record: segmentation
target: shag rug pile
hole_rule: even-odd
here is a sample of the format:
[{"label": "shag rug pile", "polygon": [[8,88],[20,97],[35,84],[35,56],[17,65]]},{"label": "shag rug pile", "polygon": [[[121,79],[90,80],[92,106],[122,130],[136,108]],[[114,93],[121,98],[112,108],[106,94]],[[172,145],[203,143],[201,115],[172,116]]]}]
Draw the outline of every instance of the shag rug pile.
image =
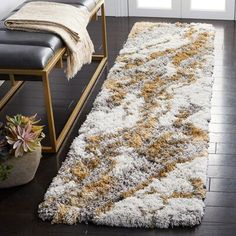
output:
[{"label": "shag rug pile", "polygon": [[57,223],[74,224],[78,222],[91,222],[101,225],[132,227],[151,227],[164,228],[176,226],[193,226],[199,224],[204,214],[204,203],[209,139],[208,132],[208,124],[210,120],[210,103],[212,91],[212,75],[214,59],[214,30],[211,25],[203,24],[175,24],[142,22],[135,24],[124,47],[121,51],[102,88],[87,119],[79,131],[79,136],[74,140],[66,159],[47,191],[43,202],[39,207],[39,215],[41,219]]}]

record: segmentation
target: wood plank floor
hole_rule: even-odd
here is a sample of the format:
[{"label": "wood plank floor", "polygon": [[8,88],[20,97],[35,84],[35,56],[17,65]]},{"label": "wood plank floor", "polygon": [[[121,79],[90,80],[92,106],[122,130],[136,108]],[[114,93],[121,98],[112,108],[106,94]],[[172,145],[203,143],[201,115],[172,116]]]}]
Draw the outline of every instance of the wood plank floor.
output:
[{"label": "wood plank floor", "polygon": [[[35,178],[32,182],[24,186],[0,191],[0,236],[7,236],[36,236],[41,235],[60,236],[64,235],[109,236],[133,235],[137,236],[188,235],[209,235],[217,236],[225,235],[230,236],[236,234],[236,110],[236,26],[234,21],[217,21],[193,20],[197,22],[203,22],[212,23],[216,29],[216,37],[215,41],[216,53],[214,74],[215,79],[212,103],[212,120],[210,126],[210,157],[208,171],[208,191],[206,199],[206,213],[201,225],[193,228],[177,228],[165,230],[132,229],[97,226],[90,224],[79,224],[75,226],[53,225],[47,222],[42,222],[37,216],[37,206],[42,200],[48,186],[60,167],[61,163],[65,158],[72,140],[77,134],[79,128],[92,108],[92,104],[107,74],[107,69],[99,80],[66,141],[56,155],[44,155]],[[90,75],[94,69],[94,64],[83,69],[73,81],[68,84],[61,71],[57,70],[53,74],[51,81],[53,100],[56,115],[57,131],[58,133],[87,82]],[[6,114],[15,114],[19,112],[26,114],[38,113],[44,124],[45,114],[43,106],[42,88],[39,82],[28,82],[5,109],[0,114],[2,120]],[[147,18],[118,18],[108,17],[109,59],[108,68],[111,68],[118,53],[122,47],[134,23],[138,21],[173,22],[179,21],[184,22],[193,22],[188,20]],[[98,22],[95,22],[88,28],[98,50],[102,50]],[[0,88],[0,94],[5,90],[6,84]]]}]

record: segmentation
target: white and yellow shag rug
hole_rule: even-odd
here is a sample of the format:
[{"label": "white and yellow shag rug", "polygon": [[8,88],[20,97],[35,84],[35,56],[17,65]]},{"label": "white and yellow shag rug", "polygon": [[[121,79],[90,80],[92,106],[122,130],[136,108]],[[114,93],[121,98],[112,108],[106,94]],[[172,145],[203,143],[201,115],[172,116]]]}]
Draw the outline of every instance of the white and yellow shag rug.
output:
[{"label": "white and yellow shag rug", "polygon": [[78,222],[91,222],[102,225],[132,227],[151,227],[164,228],[176,226],[193,226],[199,224],[204,214],[204,203],[209,139],[208,132],[208,125],[210,118],[210,103],[212,91],[212,75],[214,59],[214,30],[211,25],[203,24],[175,24],[142,22],[135,24],[124,47],[120,52],[115,64],[102,88],[87,119],[79,131],[79,136],[74,140],[69,153],[58,174],[53,180],[45,195],[44,201],[39,205],[39,215],[41,219],[57,223],[74,224]]}]

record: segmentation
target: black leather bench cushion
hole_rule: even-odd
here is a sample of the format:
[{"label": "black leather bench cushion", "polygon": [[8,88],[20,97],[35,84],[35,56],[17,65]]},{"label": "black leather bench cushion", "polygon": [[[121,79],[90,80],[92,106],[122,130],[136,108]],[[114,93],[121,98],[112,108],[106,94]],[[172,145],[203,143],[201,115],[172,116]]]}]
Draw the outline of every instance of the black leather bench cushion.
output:
[{"label": "black leather bench cushion", "polygon": [[0,64],[1,68],[5,68],[26,69],[43,69],[47,64],[50,59],[54,54],[53,50],[51,48],[42,46],[23,45],[7,44],[0,44]]},{"label": "black leather bench cushion", "polygon": [[58,49],[63,47],[63,42],[59,36],[49,33],[28,32],[7,30],[0,30],[0,68],[31,69],[42,69],[46,66],[49,61],[55,54]]},{"label": "black leather bench cushion", "polygon": [[[4,68],[27,69],[43,69],[48,63],[50,59],[54,56],[56,51],[63,46],[63,42],[59,36],[49,33],[32,33],[28,32],[7,30],[4,25],[3,21],[0,21],[0,68]],[[97,0],[50,0],[53,2],[58,2],[62,3],[71,4],[77,6],[81,5],[87,7],[91,11],[96,5]],[[49,0],[39,0],[42,1],[51,1]],[[19,9],[15,9],[13,13],[18,10]],[[33,0],[28,0],[29,2]],[[22,5],[19,7],[18,8],[22,7]]]},{"label": "black leather bench cushion", "polygon": [[22,45],[39,46],[51,48],[55,53],[59,48],[63,47],[63,43],[61,39],[57,36],[53,34],[49,33],[27,32],[20,31],[0,30],[0,46],[1,44],[5,44],[12,45],[10,44],[18,45]]}]

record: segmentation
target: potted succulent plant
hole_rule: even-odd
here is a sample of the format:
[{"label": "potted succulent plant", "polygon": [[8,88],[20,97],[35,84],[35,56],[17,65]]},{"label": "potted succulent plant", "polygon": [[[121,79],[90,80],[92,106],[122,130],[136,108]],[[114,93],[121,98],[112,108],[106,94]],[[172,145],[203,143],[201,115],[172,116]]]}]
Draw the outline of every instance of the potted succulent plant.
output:
[{"label": "potted succulent plant", "polygon": [[28,117],[21,115],[17,115],[13,117],[6,116],[7,121],[6,124],[0,124],[0,188],[4,188],[16,186],[28,183],[33,179],[37,170],[41,157],[41,141],[44,137],[43,131],[43,126],[37,125],[36,115]]}]

